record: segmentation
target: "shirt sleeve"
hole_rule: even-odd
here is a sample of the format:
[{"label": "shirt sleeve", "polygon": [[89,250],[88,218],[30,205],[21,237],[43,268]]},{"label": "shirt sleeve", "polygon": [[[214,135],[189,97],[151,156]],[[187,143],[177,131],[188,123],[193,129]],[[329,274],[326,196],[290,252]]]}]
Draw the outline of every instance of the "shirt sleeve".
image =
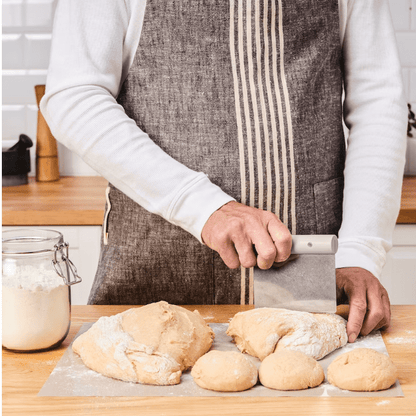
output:
[{"label": "shirt sleeve", "polygon": [[344,107],[344,121],[349,130],[345,171],[345,181],[342,224],[339,234],[339,248],[336,258],[336,267],[361,267],[380,277],[387,251],[391,248],[393,231],[399,210],[405,158],[406,142],[407,111],[402,84],[401,68],[387,0],[343,0],[344,5],[340,8],[341,22],[345,27],[341,29],[344,65],[345,96]]},{"label": "shirt sleeve", "polygon": [[125,113],[123,108],[117,103],[116,98],[133,60],[139,40],[146,0],[126,1],[102,0],[76,1],[60,0],[55,14],[50,61],[45,94],[40,105],[42,113],[56,139],[78,155],[96,171],[132,199],[150,212],[160,215],[168,221],[183,228],[200,240],[203,226],[213,212],[233,199],[210,181],[204,173],[194,171],[179,163],[164,152]]}]

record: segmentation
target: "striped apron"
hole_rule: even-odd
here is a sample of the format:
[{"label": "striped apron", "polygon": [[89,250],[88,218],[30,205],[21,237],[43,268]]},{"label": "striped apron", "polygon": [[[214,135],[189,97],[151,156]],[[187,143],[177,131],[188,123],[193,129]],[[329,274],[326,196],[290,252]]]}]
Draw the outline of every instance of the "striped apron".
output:
[{"label": "striped apron", "polygon": [[[194,170],[206,173],[211,181],[241,203],[275,212],[293,234],[337,234],[341,223],[345,148],[342,125],[342,76],[338,0],[185,0],[171,1],[147,0],[143,27],[137,52],[118,98],[125,111],[150,138],[172,157]],[[99,264],[89,300],[90,304],[144,304],[162,299],[174,304],[226,304],[253,303],[252,269],[229,270],[217,253],[202,244],[182,229],[147,211],[110,184],[104,230],[108,238],[102,241]]]}]

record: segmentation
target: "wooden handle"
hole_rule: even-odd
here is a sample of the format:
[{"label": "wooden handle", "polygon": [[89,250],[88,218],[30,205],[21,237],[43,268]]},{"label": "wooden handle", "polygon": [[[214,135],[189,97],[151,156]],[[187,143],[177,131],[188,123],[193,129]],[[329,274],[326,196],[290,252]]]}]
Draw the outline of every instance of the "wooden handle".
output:
[{"label": "wooden handle", "polygon": [[54,181],[59,179],[59,164],[58,159],[57,144],[39,108],[40,101],[45,92],[45,85],[35,85],[35,91],[38,108],[36,155],[36,181],[43,182]]}]

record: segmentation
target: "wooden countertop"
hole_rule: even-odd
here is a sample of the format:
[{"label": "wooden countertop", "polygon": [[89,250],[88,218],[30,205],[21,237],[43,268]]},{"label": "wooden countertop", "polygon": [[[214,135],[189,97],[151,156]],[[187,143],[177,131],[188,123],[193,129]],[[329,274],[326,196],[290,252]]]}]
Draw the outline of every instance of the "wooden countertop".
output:
[{"label": "wooden countertop", "polygon": [[104,178],[96,176],[87,177],[82,176],[78,177],[61,177],[58,181],[50,182],[36,182],[34,177],[29,178],[29,184],[2,188],[3,225],[21,226],[44,225],[101,225],[104,217],[105,197],[105,189],[108,183]]},{"label": "wooden countertop", "polygon": [[[36,397],[39,391],[71,342],[83,323],[96,321],[100,316],[116,314],[131,306],[73,306],[71,329],[64,343],[57,349],[49,352],[25,354],[11,352],[3,348],[3,415],[40,415],[44,416],[83,415],[155,415],[199,416],[210,415],[277,415],[354,415],[416,415],[416,306],[392,306],[392,322],[390,328],[382,333],[388,351],[399,371],[399,378],[405,397],[389,398],[374,398],[307,397],[298,398],[292,397],[264,398],[234,397],[60,397]],[[207,322],[227,322],[236,312],[250,309],[250,306],[186,306],[190,310],[198,309]],[[340,306],[337,312],[346,317],[348,306]]]},{"label": "wooden countertop", "polygon": [[416,176],[405,176],[403,182],[402,194],[400,211],[398,216],[397,223],[403,223],[401,224],[411,223],[416,224]]},{"label": "wooden countertop", "polygon": [[[36,182],[34,178],[29,178],[29,184],[2,188],[3,202],[3,225],[23,226],[40,225],[101,225],[103,220],[105,201],[105,189],[108,181],[101,177],[63,177],[55,182]],[[397,223],[416,223],[416,176],[412,177],[404,177],[402,195],[401,208]]]}]

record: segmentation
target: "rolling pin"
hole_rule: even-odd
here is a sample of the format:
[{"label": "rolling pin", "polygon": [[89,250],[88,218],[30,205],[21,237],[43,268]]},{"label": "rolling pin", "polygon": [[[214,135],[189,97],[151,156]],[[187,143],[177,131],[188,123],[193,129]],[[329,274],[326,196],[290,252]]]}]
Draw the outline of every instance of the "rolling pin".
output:
[{"label": "rolling pin", "polygon": [[39,105],[42,98],[45,92],[45,85],[35,85],[35,91],[38,108],[37,129],[36,154],[36,180],[40,182],[47,182],[59,180],[59,166],[58,159],[57,144],[40,110]]}]

